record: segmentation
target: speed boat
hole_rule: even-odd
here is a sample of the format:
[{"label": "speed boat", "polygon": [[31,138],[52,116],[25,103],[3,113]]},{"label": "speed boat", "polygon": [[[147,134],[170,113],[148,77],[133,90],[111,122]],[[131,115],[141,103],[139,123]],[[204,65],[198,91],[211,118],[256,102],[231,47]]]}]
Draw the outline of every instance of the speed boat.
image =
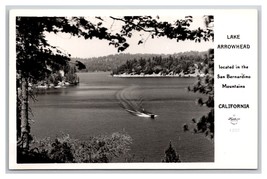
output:
[{"label": "speed boat", "polygon": [[132,114],[139,117],[143,117],[148,118],[155,119],[156,116],[157,118],[157,115],[151,113],[145,112],[135,111],[127,109],[125,110]]}]

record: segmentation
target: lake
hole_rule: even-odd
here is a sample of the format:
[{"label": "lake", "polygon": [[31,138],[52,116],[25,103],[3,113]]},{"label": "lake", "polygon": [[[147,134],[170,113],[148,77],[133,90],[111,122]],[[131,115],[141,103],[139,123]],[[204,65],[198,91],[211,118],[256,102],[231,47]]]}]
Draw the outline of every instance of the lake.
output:
[{"label": "lake", "polygon": [[[81,83],[77,86],[72,86],[62,89],[49,89],[37,96],[38,101],[30,105],[34,114],[31,133],[38,138],[51,137],[60,136],[62,132],[69,135],[74,138],[85,140],[92,136],[103,134],[111,134],[114,132],[125,131],[133,138],[130,153],[135,155],[134,161],[156,162],[160,162],[164,156],[164,152],[171,141],[182,162],[214,162],[214,143],[209,140],[202,135],[196,135],[191,132],[183,132],[183,124],[187,123],[190,124],[193,117],[197,119],[208,113],[209,108],[199,106],[195,104],[196,99],[203,96],[199,94],[188,92],[186,88],[196,82],[197,78],[166,78],[162,77],[156,78],[115,78],[104,72],[98,72],[94,73],[78,73]],[[129,104],[140,105],[146,110],[158,115],[155,120],[132,115],[122,108]],[[120,162],[120,160],[115,161],[113,162]]]}]

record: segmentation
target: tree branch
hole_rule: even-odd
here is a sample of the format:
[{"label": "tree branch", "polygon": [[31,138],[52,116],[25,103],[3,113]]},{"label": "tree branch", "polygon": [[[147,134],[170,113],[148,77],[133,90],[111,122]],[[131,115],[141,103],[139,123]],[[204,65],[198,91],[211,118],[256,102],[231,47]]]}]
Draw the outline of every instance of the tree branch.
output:
[{"label": "tree branch", "polygon": [[149,30],[144,28],[138,24],[132,23],[134,22],[127,21],[121,18],[117,18],[112,16],[110,16],[111,19],[121,21],[127,23],[128,23],[135,26],[136,27],[140,28],[142,31],[147,32],[157,32],[153,30]]}]

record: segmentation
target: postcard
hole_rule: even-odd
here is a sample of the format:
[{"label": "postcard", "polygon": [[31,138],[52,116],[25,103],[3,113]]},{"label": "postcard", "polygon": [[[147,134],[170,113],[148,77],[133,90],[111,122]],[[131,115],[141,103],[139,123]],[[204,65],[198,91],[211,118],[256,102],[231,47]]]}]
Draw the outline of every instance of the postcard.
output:
[{"label": "postcard", "polygon": [[238,9],[159,9],[119,9],[12,9],[9,13],[9,163],[9,169],[180,169],[258,169],[258,63],[259,39],[258,8]]}]

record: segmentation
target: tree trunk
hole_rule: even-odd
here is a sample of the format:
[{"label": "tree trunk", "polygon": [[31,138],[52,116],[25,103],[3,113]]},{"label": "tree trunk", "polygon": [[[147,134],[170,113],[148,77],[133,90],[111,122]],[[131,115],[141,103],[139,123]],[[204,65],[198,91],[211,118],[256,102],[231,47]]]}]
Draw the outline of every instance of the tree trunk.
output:
[{"label": "tree trunk", "polygon": [[16,119],[17,125],[16,127],[17,131],[17,140],[19,141],[21,137],[21,86],[20,79],[17,79],[16,93],[17,97],[17,121]]},{"label": "tree trunk", "polygon": [[28,81],[27,79],[23,77],[22,79],[21,88],[22,88],[21,91],[21,134],[22,148],[27,149],[29,149],[29,135],[30,131],[28,111],[28,102],[29,104],[28,97]]}]

